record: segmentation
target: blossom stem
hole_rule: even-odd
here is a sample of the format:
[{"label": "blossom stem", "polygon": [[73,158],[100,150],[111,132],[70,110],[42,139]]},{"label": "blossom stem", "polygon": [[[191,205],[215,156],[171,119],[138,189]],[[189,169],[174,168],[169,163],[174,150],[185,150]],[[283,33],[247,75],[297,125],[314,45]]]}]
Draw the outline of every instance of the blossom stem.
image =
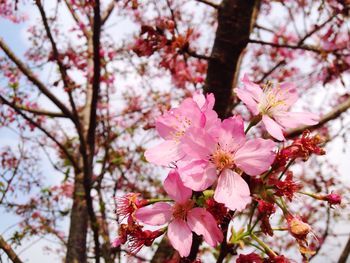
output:
[{"label": "blossom stem", "polygon": [[295,159],[294,157],[293,159],[288,162],[290,163],[288,163],[283,171],[279,177],[279,180],[281,180],[281,179],[285,173],[286,173],[290,166],[294,163]]},{"label": "blossom stem", "polygon": [[251,233],[251,235],[252,239],[256,241],[266,252],[269,256],[277,257],[278,255],[264,242],[260,239],[253,233]]},{"label": "blossom stem", "polygon": [[251,225],[254,213],[256,208],[258,204],[257,202],[254,202],[253,206],[252,206],[249,220],[248,225],[248,231],[251,231],[252,227],[251,229]]}]

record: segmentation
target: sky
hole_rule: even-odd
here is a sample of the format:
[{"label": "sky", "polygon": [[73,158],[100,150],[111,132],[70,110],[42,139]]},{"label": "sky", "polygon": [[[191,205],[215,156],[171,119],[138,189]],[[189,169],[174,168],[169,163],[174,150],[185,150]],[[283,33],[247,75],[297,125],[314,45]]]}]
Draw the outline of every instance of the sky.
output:
[{"label": "sky", "polygon": [[[24,242],[22,246],[16,248],[16,250],[24,262],[31,263],[44,262],[57,263],[62,260],[53,254],[47,254],[44,249],[45,246],[55,247],[55,244],[49,239],[34,239],[30,243]],[[25,36],[25,24],[13,24],[0,18],[0,37],[4,38],[13,51],[21,58],[23,55],[23,51],[29,46]],[[341,175],[346,181],[350,183],[350,178],[349,173],[350,169],[349,154],[349,150],[343,153],[341,147],[333,147],[332,151],[328,153],[340,163],[340,169]],[[0,222],[0,233],[6,237],[10,236],[16,228],[14,225],[19,222],[19,218],[0,210],[2,214]],[[61,178],[53,169],[46,158],[42,154],[41,169],[47,181],[47,184],[56,184],[60,182]],[[1,139],[0,146],[4,143],[9,144],[16,148],[16,146],[18,139],[16,135],[7,129],[0,128],[0,137]],[[126,21],[121,22],[115,35],[116,39],[125,36],[125,32],[132,26],[130,22]],[[335,232],[342,232],[347,227],[350,233],[350,227],[344,225],[345,223],[337,226]],[[335,255],[339,255],[340,251],[343,247],[339,246],[336,248],[332,248],[332,253]],[[68,225],[66,221],[61,224],[68,230]],[[343,244],[347,239],[347,235],[341,238]],[[323,263],[322,258],[321,259],[313,261]],[[327,246],[322,249],[327,252]],[[44,101],[45,106],[51,107]],[[31,17],[30,19],[35,19],[35,17]]]}]

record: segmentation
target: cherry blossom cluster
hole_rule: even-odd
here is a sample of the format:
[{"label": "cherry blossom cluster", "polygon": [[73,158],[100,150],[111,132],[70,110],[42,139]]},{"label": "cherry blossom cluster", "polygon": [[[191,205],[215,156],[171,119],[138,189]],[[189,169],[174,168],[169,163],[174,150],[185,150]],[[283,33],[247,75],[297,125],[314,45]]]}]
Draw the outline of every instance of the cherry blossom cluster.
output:
[{"label": "cherry blossom cluster", "polygon": [[[163,142],[146,150],[145,157],[150,163],[171,168],[163,184],[164,189],[169,198],[144,200],[140,199],[140,194],[130,193],[117,199],[117,214],[120,221],[127,218],[127,223],[120,226],[119,236],[112,245],[118,246],[129,241],[130,251],[136,253],[145,245],[150,246],[156,238],[166,233],[172,246],[178,251],[181,257],[187,257],[190,253],[193,240],[193,232],[202,237],[208,245],[214,247],[224,241],[223,226],[224,219],[235,213],[241,212],[253,201],[261,224],[261,232],[273,236],[273,230],[270,224],[270,218],[276,211],[275,203],[281,208],[287,224],[286,228],[297,241],[301,251],[308,251],[306,239],[311,230],[310,226],[288,210],[283,198],[292,201],[294,194],[303,187],[293,180],[293,172],[287,169],[297,158],[306,161],[311,154],[322,155],[326,152],[318,145],[322,142],[318,135],[312,136],[308,131],[303,133],[302,137],[294,140],[292,144],[279,149],[276,141],[285,141],[284,132],[286,128],[295,128],[301,125],[313,125],[318,123],[319,117],[315,114],[307,112],[291,112],[290,107],[299,99],[294,84],[288,83],[274,85],[270,83],[260,86],[252,82],[245,75],[242,81],[242,87],[235,89],[236,94],[247,106],[254,117],[245,130],[242,117],[237,115],[221,120],[213,109],[215,101],[214,95],[196,93],[190,98],[186,98],[179,106],[166,112],[156,120],[155,127]],[[261,121],[271,138],[247,138],[246,133]],[[340,197],[335,194],[324,196],[308,194],[313,198],[325,201],[332,205],[340,203]],[[288,262],[288,259],[264,248],[272,262]],[[237,235],[238,240],[250,234],[254,240],[258,239],[252,231],[253,227],[250,221],[247,232]],[[248,256],[241,255],[236,262],[251,262],[243,259],[261,257],[255,254]],[[154,231],[144,230],[144,225],[162,227]]]}]

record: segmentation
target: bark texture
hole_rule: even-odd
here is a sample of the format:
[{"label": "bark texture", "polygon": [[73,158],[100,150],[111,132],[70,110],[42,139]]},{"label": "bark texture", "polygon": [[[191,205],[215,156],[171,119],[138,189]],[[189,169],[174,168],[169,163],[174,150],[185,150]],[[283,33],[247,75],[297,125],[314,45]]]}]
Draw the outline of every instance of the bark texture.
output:
[{"label": "bark texture", "polygon": [[229,115],[230,105],[232,104],[233,96],[232,90],[237,78],[239,72],[240,60],[241,55],[248,43],[251,30],[254,24],[258,9],[259,1],[255,0],[224,0],[220,5],[218,11],[218,26],[210,60],[208,64],[208,68],[204,91],[215,95],[216,101],[214,108],[218,114],[220,118],[224,118]]}]

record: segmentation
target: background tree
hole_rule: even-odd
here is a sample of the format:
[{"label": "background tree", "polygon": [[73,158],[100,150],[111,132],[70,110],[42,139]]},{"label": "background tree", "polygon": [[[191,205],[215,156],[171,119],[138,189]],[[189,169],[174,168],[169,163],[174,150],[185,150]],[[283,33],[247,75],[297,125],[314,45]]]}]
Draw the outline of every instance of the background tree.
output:
[{"label": "background tree", "polygon": [[[62,1],[0,1],[0,14],[2,18],[17,23],[27,23],[27,40],[31,45],[22,55],[14,51],[5,38],[0,38],[1,107],[0,112],[1,126],[14,132],[19,140],[18,148],[2,148],[0,192],[0,204],[4,209],[21,217],[21,223],[9,240],[0,239],[0,246],[11,259],[16,260],[16,247],[26,237],[53,235],[60,244],[61,254],[67,262],[85,262],[89,260],[112,262],[119,261],[124,254],[124,248],[111,248],[111,242],[117,235],[114,211],[114,196],[130,192],[140,192],[144,198],[153,198],[165,194],[160,186],[164,172],[147,163],[143,156],[145,148],[152,144],[155,135],[152,131],[155,118],[175,103],[201,89],[206,93],[214,93],[216,100],[215,109],[221,118],[240,112],[248,123],[252,117],[232,91],[239,84],[242,73],[246,73],[258,83],[292,81],[296,83],[303,100],[297,107],[320,113],[322,117],[319,126],[311,127],[325,138],[328,157],[313,158],[306,164],[297,161],[293,166],[294,176],[305,185],[303,192],[328,194],[333,190],[339,193],[347,193],[347,186],[337,172],[339,164],[334,156],[341,143],[346,151],[349,122],[347,111],[350,106],[348,73],[350,68],[349,39],[349,1],[282,1],[226,0],[214,2],[203,0],[180,0]],[[293,209],[303,215],[313,227],[319,241],[314,244],[316,251],[321,253],[323,244],[331,245],[338,235],[333,230],[335,224],[347,218],[348,214],[330,209],[326,203],[304,200],[293,202]],[[48,185],[39,170],[42,153],[62,177],[59,185]],[[164,238],[154,254],[146,253],[145,257],[155,262],[165,262],[165,257],[179,257],[176,253],[169,253],[169,245]],[[218,263],[239,253],[238,246],[224,242],[216,253]],[[206,255],[206,250],[200,249],[200,238],[192,246],[190,259]],[[279,241],[270,242],[271,247],[284,251],[296,242],[290,238],[290,243]],[[291,139],[301,135],[306,126],[287,132],[286,136]],[[258,216],[246,209],[246,213],[234,217],[241,219]],[[69,232],[64,232],[61,223],[67,217],[69,221]],[[258,126],[253,132],[261,135],[264,131]],[[349,253],[347,245],[342,258]]]}]

